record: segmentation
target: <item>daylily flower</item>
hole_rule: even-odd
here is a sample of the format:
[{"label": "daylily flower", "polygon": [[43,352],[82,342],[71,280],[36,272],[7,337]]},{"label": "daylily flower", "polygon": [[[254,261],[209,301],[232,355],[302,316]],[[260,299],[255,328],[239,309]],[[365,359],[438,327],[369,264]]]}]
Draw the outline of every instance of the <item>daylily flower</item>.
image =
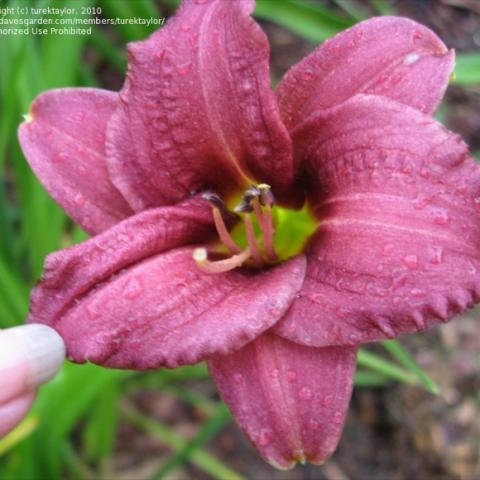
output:
[{"label": "daylily flower", "polygon": [[[430,117],[445,92],[455,57],[430,30],[410,20],[392,17],[372,18],[327,41],[288,72],[274,93],[270,87],[267,38],[250,16],[254,1],[185,1],[174,18],[146,41],[129,44],[129,73],[120,94],[92,89],[59,89],[38,96],[20,130],[20,143],[35,173],[72,218],[94,236],[88,241],[48,256],[41,281],[32,293],[30,321],[50,324],[64,337],[71,360],[119,368],[148,369],[207,361],[215,382],[243,431],[266,460],[278,468],[290,468],[298,461],[323,462],[334,450],[342,428],[351,392],[358,344],[423,329],[449,319],[480,300],[480,174],[463,141]],[[278,208],[300,208],[306,200],[315,230],[286,251],[273,234],[293,217]],[[238,228],[246,230],[243,244],[236,235]]]}]

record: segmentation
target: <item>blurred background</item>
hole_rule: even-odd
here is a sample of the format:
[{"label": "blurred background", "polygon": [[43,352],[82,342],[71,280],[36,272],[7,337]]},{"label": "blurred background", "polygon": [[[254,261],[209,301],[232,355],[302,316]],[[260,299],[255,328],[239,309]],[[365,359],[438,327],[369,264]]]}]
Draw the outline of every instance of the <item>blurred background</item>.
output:
[{"label": "blurred background", "polygon": [[[58,377],[41,391],[30,415],[10,434],[0,441],[0,480],[112,479],[125,480],[158,479],[324,479],[328,480],[425,479],[480,479],[480,347],[479,310],[429,332],[369,346],[361,350],[355,391],[346,426],[337,453],[322,467],[300,466],[289,472],[278,472],[264,463],[241,435],[215,391],[204,365],[143,373],[107,370],[91,365],[66,364]],[[126,66],[125,43],[147,37],[156,27],[126,26],[93,28],[91,35],[0,36],[0,329],[22,323],[27,311],[29,290],[41,273],[45,254],[88,238],[48,196],[25,163],[15,132],[32,99],[42,90],[63,86],[95,86],[116,90],[122,86]],[[458,54],[456,72],[437,116],[451,129],[461,134],[480,159],[480,0],[258,0],[255,15],[271,40],[273,82],[278,81],[288,68],[324,40],[361,20],[376,15],[399,14],[429,25]],[[173,0],[10,0],[2,0],[0,6],[69,6],[102,7],[97,16],[128,18],[170,17],[179,3]]]}]

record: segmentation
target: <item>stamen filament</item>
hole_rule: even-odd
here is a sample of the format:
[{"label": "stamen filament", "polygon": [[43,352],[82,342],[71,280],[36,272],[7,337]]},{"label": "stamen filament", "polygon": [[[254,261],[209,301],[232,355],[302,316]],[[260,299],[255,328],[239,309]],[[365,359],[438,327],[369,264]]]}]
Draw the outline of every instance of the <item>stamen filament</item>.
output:
[{"label": "stamen filament", "polygon": [[269,260],[273,261],[277,259],[277,256],[274,247],[274,238],[275,230],[274,230],[271,206],[269,203],[264,206],[265,211],[263,211],[258,198],[255,198],[252,203],[256,216],[257,216],[260,228],[263,234],[265,252]]},{"label": "stamen filament", "polygon": [[224,260],[212,261],[208,260],[208,251],[204,248],[196,248],[193,253],[193,258],[197,266],[206,273],[215,274],[227,272],[241,266],[244,262],[251,257],[249,247],[238,254]]},{"label": "stamen filament", "polygon": [[269,260],[276,260],[277,256],[274,247],[274,236],[275,232],[273,224],[271,205],[266,205],[263,214],[263,218],[264,222],[262,230],[264,235],[264,241],[265,251],[267,256]]},{"label": "stamen filament", "polygon": [[254,261],[257,265],[261,265],[263,262],[259,249],[258,249],[256,237],[251,216],[249,213],[245,213],[244,216],[246,236],[247,236],[248,249],[250,250],[251,256]]},{"label": "stamen filament", "polygon": [[232,253],[237,254],[241,252],[242,250],[235,241],[234,241],[225,225],[222,214],[219,208],[213,206],[213,216],[215,225],[220,239],[227,247]]},{"label": "stamen filament", "polygon": [[255,198],[252,203],[253,204],[253,208],[258,220],[260,228],[263,232],[265,229],[265,221],[263,212],[261,207],[258,198]]}]

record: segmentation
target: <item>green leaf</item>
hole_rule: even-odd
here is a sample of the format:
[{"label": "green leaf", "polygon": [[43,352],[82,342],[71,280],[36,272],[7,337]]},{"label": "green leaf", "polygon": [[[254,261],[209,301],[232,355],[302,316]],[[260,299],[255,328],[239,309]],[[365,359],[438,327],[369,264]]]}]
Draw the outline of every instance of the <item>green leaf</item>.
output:
[{"label": "green leaf", "polygon": [[407,371],[382,357],[363,348],[361,348],[358,353],[357,361],[359,366],[372,370],[384,376],[385,377],[399,381],[403,383],[407,383],[411,384],[416,382],[416,376],[411,372]]},{"label": "green leaf", "polygon": [[386,340],[381,342],[382,345],[392,356],[409,370],[414,373],[423,386],[429,391],[434,394],[438,394],[439,390],[438,386],[420,366],[416,362],[414,358],[410,354],[398,341],[392,340]]},{"label": "green leaf", "polygon": [[152,478],[152,480],[159,480],[165,478],[168,474],[188,461],[195,451],[201,447],[211,439],[231,418],[228,408],[223,404],[219,404],[215,413],[208,421],[204,423],[197,435],[185,443],[183,447],[176,452],[175,455],[171,456],[157,473]]},{"label": "green leaf", "polygon": [[277,0],[258,0],[256,4],[255,16],[275,22],[308,39],[315,42],[320,42],[353,24],[353,20],[349,18],[345,18],[335,14],[329,9],[315,3],[296,0],[284,0],[280,2]]},{"label": "green leaf", "polygon": [[38,423],[38,418],[34,415],[30,414],[23,420],[17,426],[17,427],[4,437],[0,439],[0,456],[4,455],[5,453],[27,437],[34,431]]},{"label": "green leaf", "polygon": [[453,83],[458,84],[467,85],[480,84],[480,53],[471,52],[469,53],[458,53],[456,57],[456,61],[454,73],[452,80]]},{"label": "green leaf", "polygon": [[[187,441],[168,427],[144,415],[138,411],[130,404],[124,402],[121,407],[121,412],[125,419],[142,430],[149,433],[152,437],[157,438],[168,445],[176,452],[180,451],[187,445]],[[216,458],[206,452],[202,448],[197,448],[192,454],[189,460],[208,474],[214,479],[223,480],[242,480],[243,477]]]},{"label": "green leaf", "polygon": [[376,372],[369,370],[362,369],[358,369],[355,374],[354,382],[355,386],[360,387],[375,387],[384,386],[390,382],[389,378]]},{"label": "green leaf", "polygon": [[91,413],[88,419],[85,429],[84,434],[85,456],[87,460],[98,463],[111,454],[114,448],[117,430],[118,418],[118,404],[121,393],[118,382],[111,382],[102,392],[99,396],[96,402],[96,407]]}]

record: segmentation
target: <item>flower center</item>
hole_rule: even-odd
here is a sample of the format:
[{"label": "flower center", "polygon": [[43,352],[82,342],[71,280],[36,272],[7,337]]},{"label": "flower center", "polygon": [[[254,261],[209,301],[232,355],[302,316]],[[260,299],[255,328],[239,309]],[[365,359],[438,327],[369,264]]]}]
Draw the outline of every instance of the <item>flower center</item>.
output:
[{"label": "flower center", "polygon": [[[271,265],[295,255],[302,251],[310,235],[315,229],[317,224],[306,208],[299,211],[293,211],[284,209],[275,205],[275,200],[269,185],[259,184],[248,187],[237,205],[230,211],[218,195],[211,193],[206,193],[202,196],[211,203],[214,221],[221,244],[221,251],[213,252],[208,252],[206,248],[196,248],[193,254],[193,258],[200,269],[208,273],[222,273],[242,266],[256,269]],[[227,225],[233,217],[242,219],[231,232],[227,229]],[[223,257],[213,260],[208,257]]]}]

